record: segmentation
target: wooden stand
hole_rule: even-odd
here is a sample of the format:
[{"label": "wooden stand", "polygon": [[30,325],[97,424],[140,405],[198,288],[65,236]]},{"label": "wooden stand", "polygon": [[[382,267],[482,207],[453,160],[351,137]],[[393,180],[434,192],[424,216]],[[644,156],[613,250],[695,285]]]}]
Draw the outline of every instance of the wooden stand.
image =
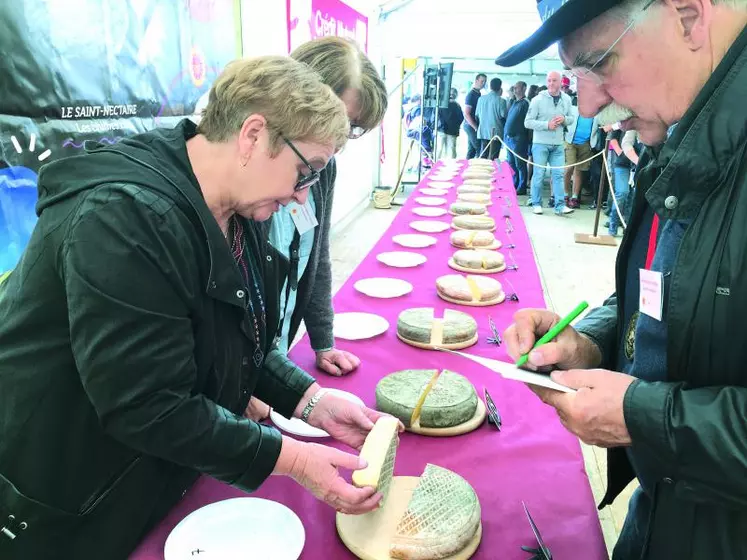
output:
[{"label": "wooden stand", "polygon": [[436,350],[439,348],[444,348],[450,350],[459,350],[468,348],[474,345],[478,342],[478,335],[476,334],[470,339],[464,342],[457,343],[436,345],[428,343],[421,343],[405,339],[397,332],[397,337],[403,342],[416,348],[427,350]]},{"label": "wooden stand", "polygon": [[[609,235],[598,235],[598,231],[601,211],[604,198],[606,194],[607,174],[603,159],[603,168],[600,176],[600,180],[593,234],[577,233],[573,236],[576,243],[609,246],[618,246],[615,238]],[[609,147],[609,140],[605,145],[605,154]]]},{"label": "wooden stand", "polygon": [[443,294],[437,290],[437,295],[443,300],[453,304],[466,306],[477,307],[486,307],[500,304],[504,302],[506,298],[505,293],[501,293],[498,297],[492,300],[481,301],[477,301],[471,300],[472,301],[459,300],[449,297]]},{"label": "wooden stand", "polygon": [[501,267],[494,269],[472,269],[461,266],[456,263],[452,257],[448,262],[448,266],[453,269],[458,271],[467,273],[472,274],[493,274],[502,272],[507,269],[507,265],[504,263]]},{"label": "wooden stand", "polygon": [[[345,545],[354,555],[363,560],[392,560],[389,552],[390,544],[400,520],[404,514],[413,493],[419,481],[419,477],[405,477],[400,476],[392,478],[391,486],[384,506],[380,509],[364,515],[349,515],[338,513],[336,517],[336,525],[338,534]],[[467,560],[473,556],[479,546],[482,535],[482,525],[480,525],[474,537],[462,551],[443,560]]]}]

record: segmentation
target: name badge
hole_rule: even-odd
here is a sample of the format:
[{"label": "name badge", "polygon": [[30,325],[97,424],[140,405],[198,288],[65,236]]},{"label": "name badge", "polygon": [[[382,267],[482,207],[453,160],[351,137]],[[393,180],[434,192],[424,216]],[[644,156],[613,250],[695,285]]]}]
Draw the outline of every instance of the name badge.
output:
[{"label": "name badge", "polygon": [[318,224],[316,217],[307,200],[302,206],[297,203],[292,201],[286,207],[289,212],[299,234],[302,235],[316,227]]},{"label": "name badge", "polygon": [[663,273],[640,268],[639,307],[639,311],[661,322],[663,315]]}]

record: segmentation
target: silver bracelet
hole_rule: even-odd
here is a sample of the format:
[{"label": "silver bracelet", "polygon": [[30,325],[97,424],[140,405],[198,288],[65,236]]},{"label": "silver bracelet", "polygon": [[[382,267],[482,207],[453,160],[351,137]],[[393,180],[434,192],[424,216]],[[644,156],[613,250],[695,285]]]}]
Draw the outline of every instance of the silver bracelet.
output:
[{"label": "silver bracelet", "polygon": [[327,391],[325,389],[321,389],[313,395],[302,411],[301,418],[304,422],[308,422],[308,419],[315,406],[324,395]]}]

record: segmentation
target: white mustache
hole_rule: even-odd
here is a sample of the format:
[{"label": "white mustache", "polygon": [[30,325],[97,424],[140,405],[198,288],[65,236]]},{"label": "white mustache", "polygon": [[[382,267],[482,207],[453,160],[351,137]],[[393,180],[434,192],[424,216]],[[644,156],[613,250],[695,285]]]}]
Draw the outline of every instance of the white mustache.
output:
[{"label": "white mustache", "polygon": [[597,117],[599,126],[605,126],[624,121],[635,116],[633,112],[615,103],[611,103],[600,112]]}]

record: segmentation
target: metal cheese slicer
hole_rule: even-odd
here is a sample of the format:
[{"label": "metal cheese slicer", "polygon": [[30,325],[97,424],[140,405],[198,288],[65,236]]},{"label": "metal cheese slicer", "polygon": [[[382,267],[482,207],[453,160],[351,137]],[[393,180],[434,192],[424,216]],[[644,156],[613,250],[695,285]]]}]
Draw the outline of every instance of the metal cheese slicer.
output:
[{"label": "metal cheese slicer", "polygon": [[552,554],[549,548],[545,544],[537,527],[525,503],[522,501],[523,507],[528,519],[533,533],[537,541],[538,548],[534,548],[525,546],[520,547],[522,550],[533,555],[529,560],[553,560]]}]

